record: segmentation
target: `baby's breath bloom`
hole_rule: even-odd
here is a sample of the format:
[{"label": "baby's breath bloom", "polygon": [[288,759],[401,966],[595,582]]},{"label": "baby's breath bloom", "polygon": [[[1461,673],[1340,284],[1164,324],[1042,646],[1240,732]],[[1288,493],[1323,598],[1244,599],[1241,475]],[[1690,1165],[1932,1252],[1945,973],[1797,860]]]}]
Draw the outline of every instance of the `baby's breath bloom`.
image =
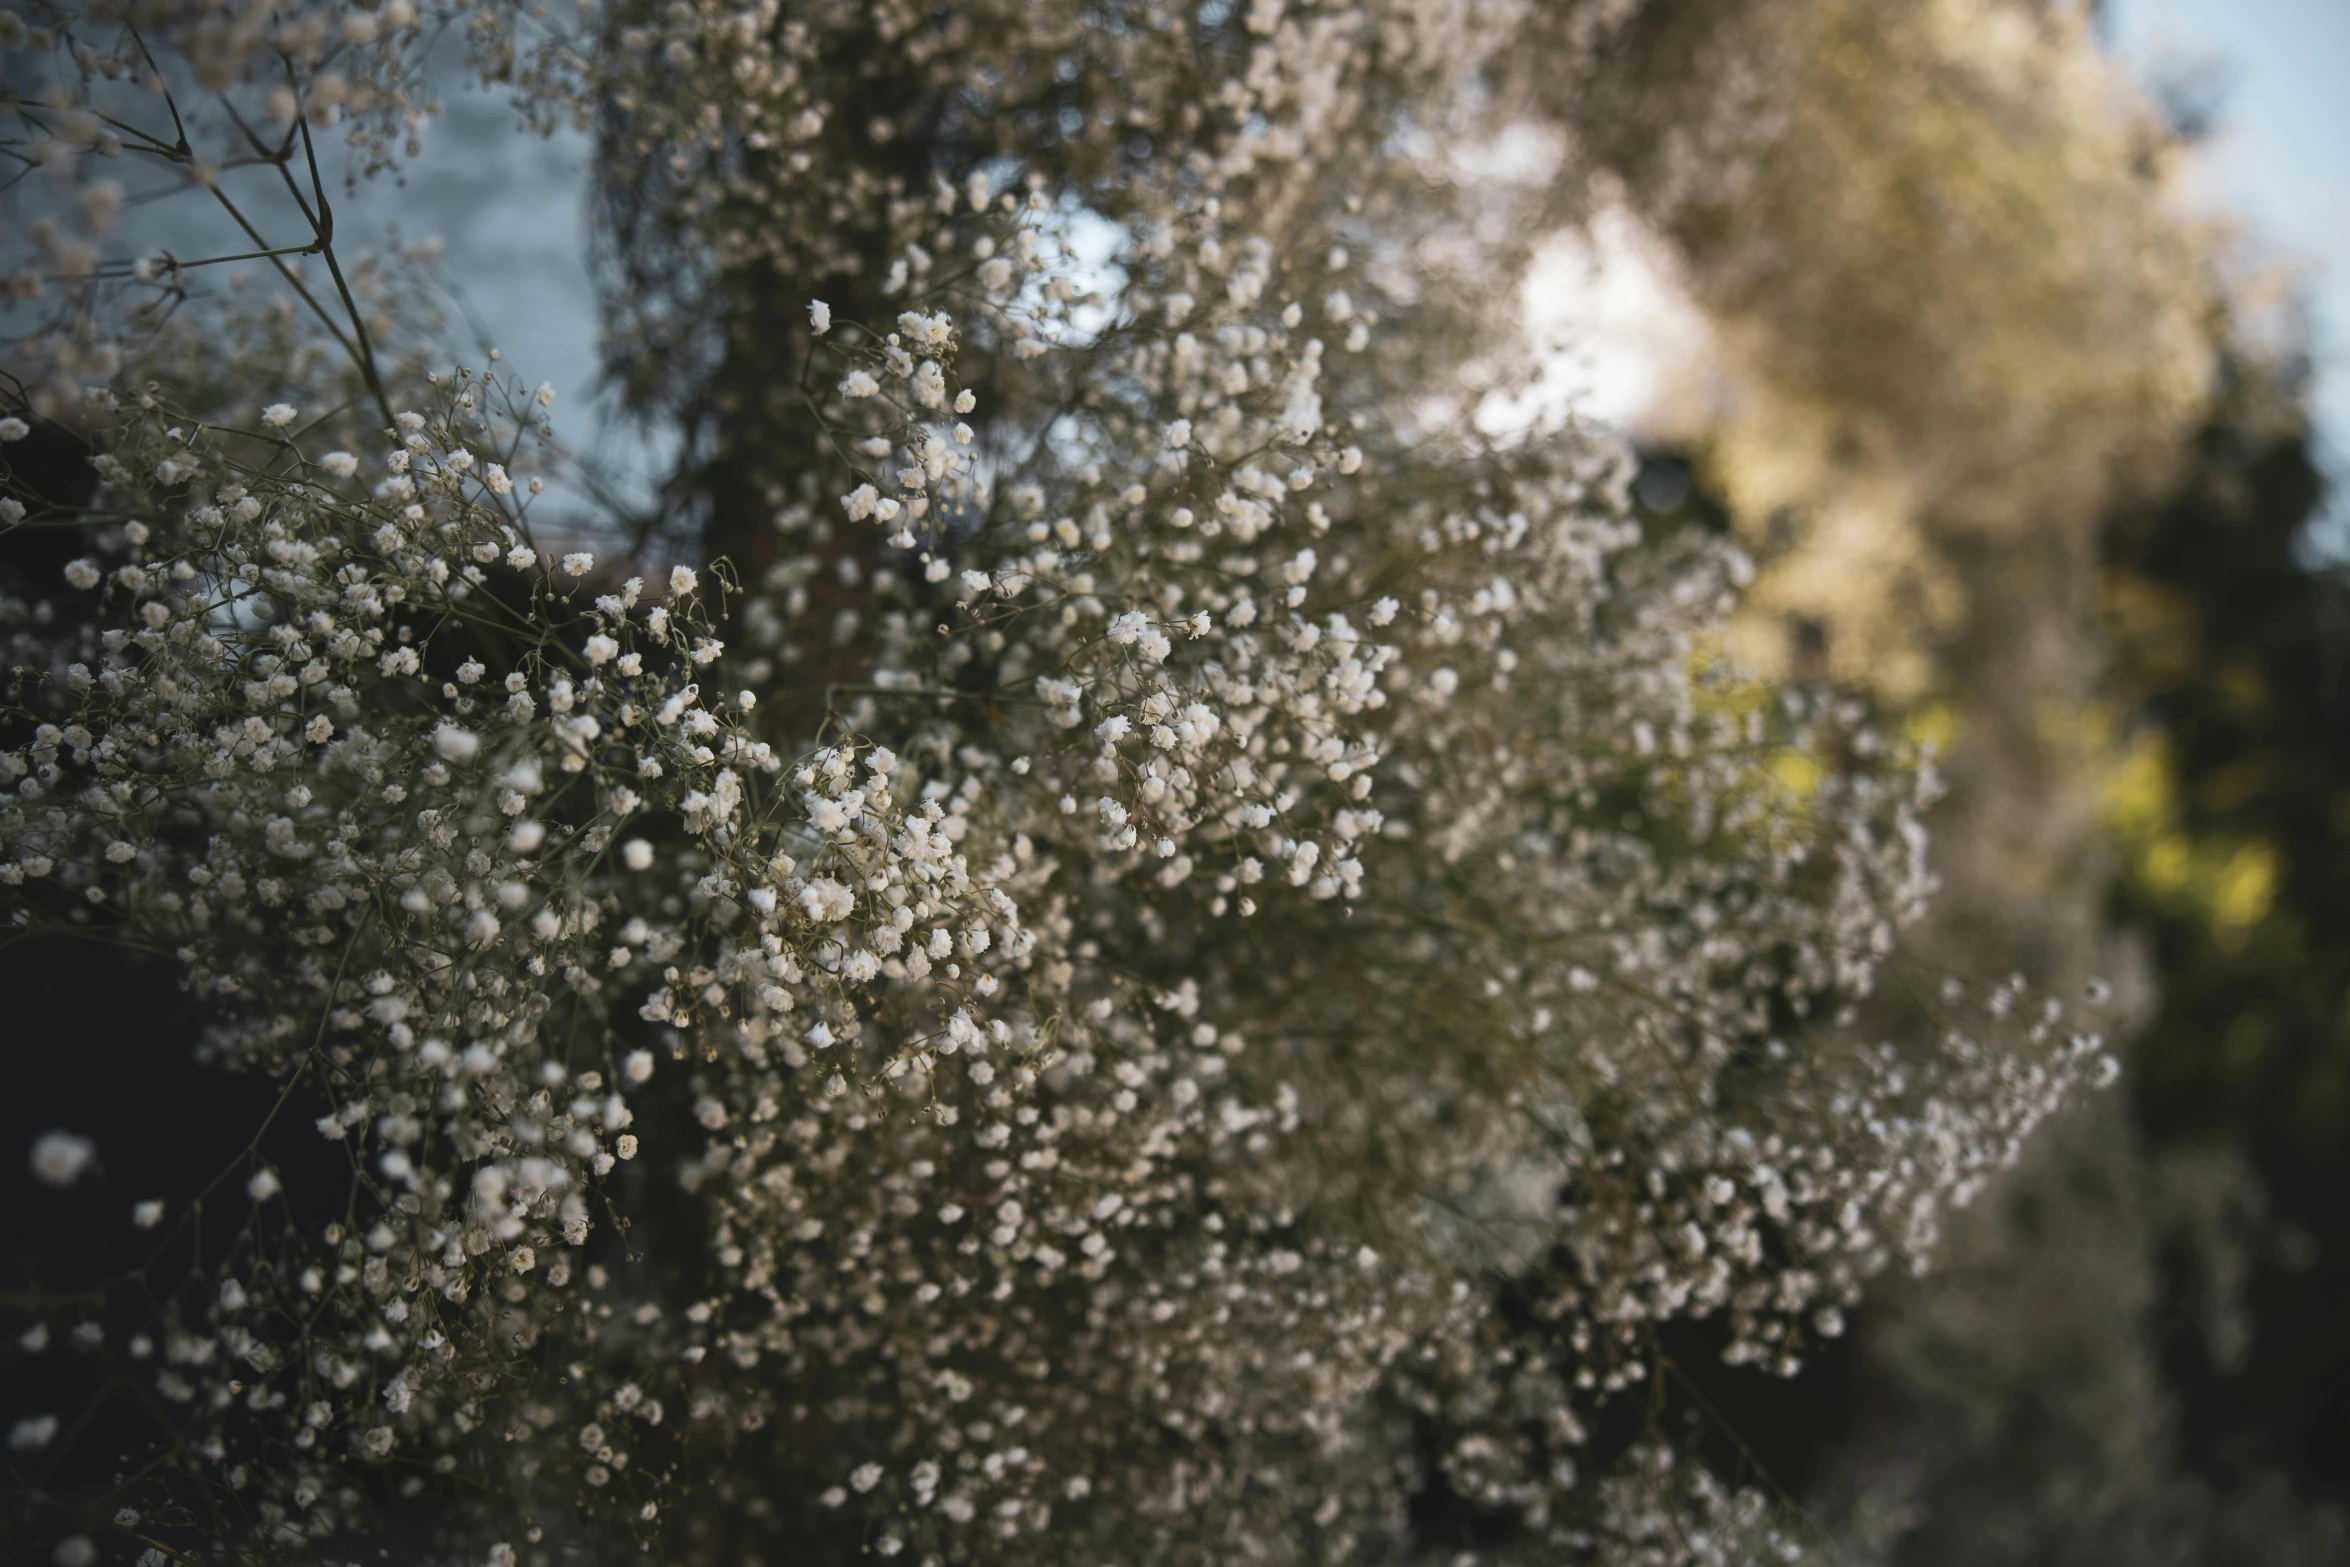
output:
[{"label": "baby's breath bloom", "polygon": [[33,1143],[30,1156],[30,1168],[37,1179],[46,1185],[59,1188],[69,1187],[77,1182],[96,1157],[96,1146],[87,1138],[61,1129],[42,1133]]},{"label": "baby's breath bloom", "polygon": [[[477,1555],[620,1550],[688,1563],[786,1554],[1062,1564],[1099,1553],[1416,1559],[1415,1500],[1440,1483],[1535,1554],[1731,1538],[1611,1439],[1690,1323],[1742,1365],[1789,1370],[1885,1268],[1923,1263],[1937,1226],[2104,1057],[2053,1017],[1917,1060],[1868,1051],[1823,1020],[1858,1002],[1932,884],[1919,820],[1931,779],[1837,700],[1762,702],[1702,663],[1751,568],[1710,536],[1659,534],[1629,508],[1629,452],[1583,425],[1493,444],[1422,402],[1511,357],[1522,246],[1462,242],[1548,210],[1458,155],[1534,110],[1496,75],[1543,6],[1128,7],[1105,29],[1075,0],[1042,0],[906,27],[897,7],[786,7],[782,21],[645,5],[581,30],[512,6],[469,10],[459,43],[541,123],[598,120],[622,252],[608,343],[645,401],[697,419],[657,515],[593,536],[706,545],[651,585],[547,593],[507,497],[556,395],[503,369],[426,368],[390,274],[338,260],[372,344],[223,290],[221,340],[172,326],[152,351],[71,338],[98,448],[57,615],[14,612],[21,708],[0,758],[0,920],[103,927],[170,962],[209,1016],[205,1058],[297,1092],[321,1149],[288,1194],[258,1166],[228,1246],[191,1218],[161,1255],[203,1257],[162,1313],[93,1338],[171,1430],[150,1483],[197,1554],[244,1558],[367,1533],[370,1498],[412,1495]],[[358,167],[393,167],[425,114],[416,0],[328,10],[289,0],[268,12],[163,6],[135,51],[76,33],[58,82],[221,81],[279,124],[351,137]],[[768,364],[781,310],[820,277],[810,365]],[[96,155],[104,124],[69,84],[39,137]],[[62,1131],[33,1145],[40,1179],[71,1186],[96,1151]],[[657,1504],[683,1456],[722,1465],[688,1517]],[[1286,295],[1353,249],[1383,262],[1312,304]],[[321,408],[314,470],[248,427],[276,429]],[[122,280],[112,261],[73,287],[92,333]],[[84,1304],[55,1296],[32,1326],[83,1346]],[[2003,986],[1978,1033],[2041,1013]],[[727,604],[693,602],[723,552]],[[1799,800],[1764,755],[1816,772]],[[190,286],[155,260],[144,293]]]},{"label": "baby's breath bloom", "polygon": [[8,1439],[9,1451],[20,1453],[38,1453],[52,1442],[59,1427],[58,1418],[52,1413],[19,1418],[11,1426]]}]

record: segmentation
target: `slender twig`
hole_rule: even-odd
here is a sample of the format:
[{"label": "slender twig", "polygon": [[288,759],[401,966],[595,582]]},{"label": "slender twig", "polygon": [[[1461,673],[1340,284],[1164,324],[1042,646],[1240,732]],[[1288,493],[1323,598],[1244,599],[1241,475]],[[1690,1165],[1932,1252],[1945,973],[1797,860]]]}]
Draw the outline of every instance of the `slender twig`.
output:
[{"label": "slender twig", "polygon": [[393,422],[393,413],[375,362],[365,322],[353,298],[333,248],[333,212],[322,187],[307,119],[296,118],[318,208],[315,230],[319,248],[349,317],[358,346],[357,359],[362,374],[388,425]]}]

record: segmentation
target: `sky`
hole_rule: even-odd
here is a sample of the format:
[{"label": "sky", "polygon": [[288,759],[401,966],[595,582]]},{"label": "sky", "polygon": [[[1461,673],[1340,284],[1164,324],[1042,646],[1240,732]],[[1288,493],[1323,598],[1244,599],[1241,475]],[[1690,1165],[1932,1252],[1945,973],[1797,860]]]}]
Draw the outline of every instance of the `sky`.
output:
[{"label": "sky", "polygon": [[599,316],[592,268],[591,183],[593,147],[587,134],[566,129],[544,138],[522,132],[506,92],[474,85],[453,62],[445,77],[445,108],[421,134],[422,155],[409,166],[405,192],[379,180],[362,186],[346,218],[355,218],[356,244],[383,244],[397,218],[405,240],[435,238],[443,242],[438,278],[464,314],[466,346],[499,349],[502,365],[532,384],[547,380],[558,389],[557,436],[575,450],[592,452],[631,505],[648,500],[673,448],[645,440],[634,421],[620,419],[613,398],[599,394]]},{"label": "sky", "polygon": [[[599,395],[599,318],[592,266],[592,144],[587,134],[566,130],[545,138],[523,132],[507,91],[480,87],[462,67],[461,47],[453,44],[429,65],[445,107],[419,130],[420,155],[405,162],[400,180],[383,175],[348,189],[339,177],[346,160],[330,137],[321,151],[321,168],[334,209],[337,252],[344,256],[425,242],[438,244],[430,276],[453,316],[441,345],[459,362],[480,370],[491,347],[500,352],[500,368],[531,386],[547,381],[557,389],[557,436],[575,451],[590,452],[632,505],[646,501],[673,448],[647,440],[633,422],[617,418],[613,398]],[[168,249],[183,259],[248,252],[252,247],[224,212],[187,191],[160,201],[130,204],[116,234],[126,253]],[[231,171],[223,185],[273,245],[307,241],[307,227],[266,170]],[[263,264],[249,261],[228,269],[266,279]],[[554,514],[570,511],[559,483]]]},{"label": "sky", "polygon": [[2195,158],[2191,195],[2207,209],[2242,220],[2246,266],[2285,266],[2296,272],[2309,307],[2316,384],[2315,407],[2323,458],[2339,492],[2323,532],[2325,553],[2339,559],[2350,557],[2350,439],[2350,0],[2106,0],[2104,23],[2107,39],[2141,72],[2163,75],[2209,72],[2216,94],[2216,130]]}]

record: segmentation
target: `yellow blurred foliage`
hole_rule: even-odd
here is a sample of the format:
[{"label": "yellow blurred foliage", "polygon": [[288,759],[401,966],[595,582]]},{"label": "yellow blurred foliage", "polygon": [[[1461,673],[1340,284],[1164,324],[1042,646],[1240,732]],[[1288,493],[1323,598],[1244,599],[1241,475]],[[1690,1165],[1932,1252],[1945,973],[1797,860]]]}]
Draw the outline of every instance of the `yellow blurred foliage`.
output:
[{"label": "yellow blurred foliage", "polygon": [[2166,740],[2158,731],[2132,741],[2105,777],[2100,814],[2124,845],[2136,879],[2149,895],[2205,924],[2223,949],[2235,950],[2269,912],[2277,890],[2279,863],[2275,845],[2259,837],[2192,837],[2183,824]]}]

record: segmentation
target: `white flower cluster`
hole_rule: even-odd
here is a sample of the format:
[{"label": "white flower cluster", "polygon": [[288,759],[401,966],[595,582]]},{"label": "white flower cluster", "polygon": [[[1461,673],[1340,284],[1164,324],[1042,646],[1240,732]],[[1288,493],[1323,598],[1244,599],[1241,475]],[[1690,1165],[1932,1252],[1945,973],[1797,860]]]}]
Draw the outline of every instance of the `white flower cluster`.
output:
[{"label": "white flower cluster", "polygon": [[[183,1486],[237,1497],[209,1547],[315,1555],[392,1475],[500,1561],[605,1554],[736,1561],[869,1549],[918,1561],[1354,1560],[1415,1550],[1413,1500],[1439,1494],[1507,1522],[1526,1554],[1700,1563],[1781,1551],[1765,1509],[1674,1452],[1591,1435],[1654,1378],[1663,1324],[1718,1319],[1731,1361],[1790,1375],[1888,1264],[1923,1265],[1937,1226],[2104,1057],[2012,984],[1924,1060],[1857,1038],[1879,967],[1932,888],[1918,818],[1935,782],[1852,703],[1744,685],[1705,651],[1747,573],[1731,548],[1633,515],[1626,452],[1577,427],[1499,443],[1438,389],[1494,384],[1497,329],[1453,282],[1507,267],[1511,242],[1448,253],[1446,224],[1519,210],[1489,185],[1413,200],[1447,159],[1397,128],[1414,104],[1471,112],[1465,81],[1508,37],[1516,6],[1248,4],[1079,31],[1074,6],[969,4],[932,17],[886,4],[625,9],[530,64],[498,7],[475,14],[473,45],[548,105],[602,95],[632,266],[681,246],[670,286],[717,289],[755,373],[701,390],[753,435],[706,564],[609,569],[533,522],[549,389],[376,358],[365,309],[326,319],[347,370],[284,310],[222,374],[183,327],[71,413],[103,431],[87,507],[31,500],[85,544],[58,579],[0,604],[12,678],[0,727],[0,914],[17,934],[103,931],[175,959],[214,1015],[210,1058],[277,1078],[351,1162],[333,1225],[261,1223],[294,1193],[266,1166],[237,1171],[257,1216],[110,1361],[178,1434],[141,1505],[206,1537]],[[961,177],[914,184],[889,149],[952,117]],[[622,352],[688,325],[651,288],[620,305]],[[73,1185],[105,1145],[54,1132],[32,1154],[42,1181]],[[281,48],[309,105],[340,54]],[[167,34],[202,82],[213,22]],[[1089,251],[1088,223],[1119,231],[1114,268]]]}]

